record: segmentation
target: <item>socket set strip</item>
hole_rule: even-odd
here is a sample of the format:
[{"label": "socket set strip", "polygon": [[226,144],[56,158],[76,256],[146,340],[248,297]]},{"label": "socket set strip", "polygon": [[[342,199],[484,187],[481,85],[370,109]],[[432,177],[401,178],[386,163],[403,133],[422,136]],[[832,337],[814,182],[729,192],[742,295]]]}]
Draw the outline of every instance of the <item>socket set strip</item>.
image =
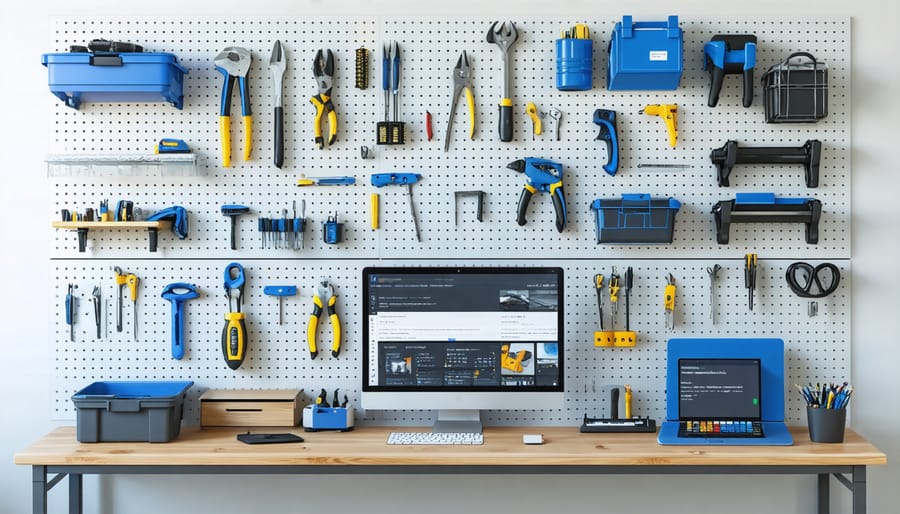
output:
[{"label": "socket set strip", "polygon": [[[48,217],[55,221],[61,208],[83,211],[105,199],[127,198],[147,212],[182,204],[190,214],[190,234],[184,241],[160,231],[158,253],[149,254],[144,230],[91,230],[86,254],[78,254],[75,232],[48,229],[51,259],[55,419],[75,416],[68,396],[91,381],[118,379],[193,379],[197,384],[186,407],[187,422],[198,422],[197,395],[207,388],[304,387],[340,387],[359,406],[360,349],[359,269],[388,260],[401,265],[435,264],[560,265],[567,269],[567,391],[565,407],[556,411],[490,412],[487,421],[496,424],[574,424],[600,408],[599,391],[604,384],[628,382],[635,388],[635,413],[664,418],[665,342],[669,337],[784,337],[789,383],[850,376],[850,18],[803,21],[680,19],[685,41],[683,77],[678,91],[606,91],[606,47],[616,18],[513,18],[521,36],[513,48],[514,141],[500,144],[497,135],[497,105],[501,92],[502,59],[496,46],[484,42],[493,18],[338,17],[260,18],[55,18],[47,51],[62,51],[100,36],[142,43],[148,51],[173,52],[186,69],[183,111],[161,104],[86,103],[77,112],[48,96],[53,126],[48,153],[149,153],[161,137],[183,138],[198,156],[201,174],[181,177],[52,177]],[[742,108],[740,79],[726,77],[717,108],[707,108],[708,76],[701,68],[703,44],[717,33],[755,33],[759,39],[757,76],[795,51],[809,51],[829,66],[829,116],[817,124],[764,124],[761,87],[757,78],[753,107]],[[591,201],[638,192],[681,201],[672,245],[597,245]],[[819,244],[806,244],[800,224],[735,224],[729,245],[717,245],[710,209],[715,202],[756,190],[823,200]],[[211,61],[227,45],[251,49],[250,98],[254,115],[253,155],[246,163],[237,154],[243,142],[239,119],[232,120],[233,167],[221,168],[218,115],[222,79]],[[749,146],[799,146],[809,138],[823,141],[820,187],[806,189],[801,166],[741,165],[728,188],[718,186],[709,154],[730,138]],[[631,266],[636,270],[631,322],[639,338],[635,348],[595,348],[591,342],[598,323],[592,275]],[[226,303],[221,284],[222,269],[231,261],[241,262],[248,272],[247,321],[251,347],[243,366],[234,373],[224,364],[219,345]],[[549,196],[535,195],[524,227],[516,225],[515,210],[525,177],[506,168],[507,163],[533,155],[563,163],[568,225],[557,234]],[[345,337],[341,357],[310,360],[304,339],[313,288],[320,276],[334,280]],[[594,43],[594,89],[564,93],[555,89],[555,38],[576,22],[588,23]],[[319,151],[312,139],[312,59],[319,48],[331,48],[338,62],[333,96],[340,124],[335,144]],[[818,317],[807,317],[807,302],[793,296],[784,282],[784,270],[792,260],[836,261],[844,276],[836,294],[820,302]],[[396,40],[403,54],[398,111],[407,131],[404,145],[376,145],[377,123],[382,120],[381,47]],[[107,313],[96,340],[89,295],[101,283],[105,313],[115,309],[112,267],[118,264],[141,277],[138,305],[139,341],[132,341],[130,301],[126,296],[122,333]],[[284,78],[285,158],[282,170],[273,166],[273,106],[267,59],[276,38],[283,43],[288,62]],[[170,359],[170,305],[158,295],[167,283],[180,281],[196,283],[202,296],[188,303],[185,360]],[[465,101],[459,102],[447,154],[442,150],[453,89],[451,70],[464,49],[474,66],[475,136],[470,141]],[[259,218],[279,218],[302,200],[306,208],[302,250],[268,245],[258,228]],[[606,152],[591,117],[596,108],[614,109],[619,115],[620,169],[614,178],[601,171]],[[370,174],[396,171],[423,174],[413,193],[423,241],[416,241],[406,188],[369,186]],[[662,121],[637,112],[652,103],[678,103],[678,147],[669,149]],[[562,110],[559,142],[551,130],[533,138],[524,108],[530,100],[542,111]],[[741,255],[759,253],[760,269],[755,311],[747,311]],[[369,412],[360,417],[363,423],[424,424],[430,412]],[[678,281],[675,331],[665,330],[661,294],[668,272]],[[708,267],[714,260],[725,267],[717,294],[718,324],[708,321]],[[75,341],[71,343],[62,308],[68,282],[77,284]],[[354,175],[355,185],[296,187],[300,177]],[[219,211],[222,204],[243,204],[251,209],[236,220],[237,250],[229,250],[230,220]],[[354,60],[358,48],[368,48],[369,88],[354,88]],[[296,284],[301,294],[281,299],[262,294],[264,285]],[[483,222],[476,219],[474,199],[456,199],[458,190],[484,190]],[[325,243],[328,217],[336,215],[343,225],[339,244]],[[369,228],[369,195],[380,193],[380,229]],[[802,402],[787,391],[787,421],[802,422]],[[689,165],[682,170],[637,168],[647,162]],[[278,301],[284,301],[285,324],[277,325]],[[427,141],[426,112],[432,115],[433,140]]]},{"label": "socket set strip", "polygon": [[[220,340],[227,304],[221,280],[226,261],[136,260],[126,262],[126,271],[140,277],[137,305],[138,337],[134,337],[132,304],[125,287],[122,332],[116,332],[115,309],[117,292],[110,263],[103,261],[51,262],[54,287],[49,298],[53,313],[54,417],[68,419],[75,415],[69,396],[94,380],[193,380],[196,384],[187,403],[186,420],[195,423],[199,420],[197,396],[207,388],[303,388],[307,395],[315,395],[321,387],[338,388],[358,407],[362,368],[360,279],[362,267],[374,265],[412,265],[407,261],[360,261],[245,260],[246,285],[243,303],[249,342],[246,359],[237,371],[230,370],[223,360]],[[782,337],[786,347],[786,375],[789,384],[850,375],[850,266],[839,262],[842,280],[835,294],[819,301],[818,316],[807,317],[807,301],[794,296],[785,284],[784,273],[791,261],[760,259],[753,312],[749,312],[741,259],[716,261],[722,266],[713,292],[717,318],[715,325],[710,318],[709,261],[661,260],[558,261],[565,271],[565,348],[566,386],[565,405],[556,411],[491,411],[486,418],[494,424],[578,424],[585,413],[595,415],[601,407],[599,390],[603,385],[630,383],[635,390],[635,413],[662,419],[665,414],[666,341],[672,337]],[[614,266],[621,275],[629,265],[634,268],[634,285],[629,302],[631,328],[639,338],[634,348],[596,348],[592,341],[599,324],[594,274],[610,275]],[[337,359],[322,350],[316,359],[310,359],[305,336],[316,284],[326,277],[334,287],[344,341]],[[184,359],[171,358],[171,304],[160,296],[166,284],[192,282],[200,296],[185,305]],[[417,424],[429,419],[431,412],[369,411],[358,416],[364,423]],[[674,276],[677,286],[674,330],[666,329],[662,297],[668,274]],[[76,285],[74,341],[70,341],[62,310],[69,283]],[[787,394],[788,421],[801,422],[805,413],[800,395]],[[101,338],[97,339],[91,295],[95,285],[101,290]],[[264,287],[275,284],[296,285],[298,294],[281,298],[265,294]],[[330,347],[330,323],[323,321],[319,330],[319,347]],[[615,327],[624,328],[624,294],[622,290]],[[543,266],[547,261],[518,260],[515,266]],[[490,260],[478,265],[511,265],[505,260]],[[610,324],[608,296],[604,306],[607,328]],[[283,307],[283,323],[279,325],[279,302]]]}]

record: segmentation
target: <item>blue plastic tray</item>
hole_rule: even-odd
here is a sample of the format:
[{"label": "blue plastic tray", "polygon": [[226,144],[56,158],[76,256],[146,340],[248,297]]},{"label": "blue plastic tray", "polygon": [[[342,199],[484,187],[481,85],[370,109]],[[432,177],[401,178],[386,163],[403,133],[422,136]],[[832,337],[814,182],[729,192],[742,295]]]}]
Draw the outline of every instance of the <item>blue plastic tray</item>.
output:
[{"label": "blue plastic tray", "polygon": [[76,435],[79,442],[168,442],[179,435],[183,411],[183,403],[186,392],[194,383],[189,381],[109,381],[93,383],[77,392],[72,398],[77,411]]}]

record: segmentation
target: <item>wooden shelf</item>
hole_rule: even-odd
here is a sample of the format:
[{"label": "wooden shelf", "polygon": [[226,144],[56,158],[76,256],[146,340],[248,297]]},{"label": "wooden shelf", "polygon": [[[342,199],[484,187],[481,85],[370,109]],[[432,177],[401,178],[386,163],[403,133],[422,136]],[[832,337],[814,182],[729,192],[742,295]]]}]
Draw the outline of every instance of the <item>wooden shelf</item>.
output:
[{"label": "wooden shelf", "polygon": [[149,247],[150,252],[156,252],[157,248],[157,240],[158,230],[171,228],[173,222],[166,220],[159,221],[111,221],[79,221],[75,222],[55,221],[51,223],[53,228],[78,231],[78,240],[79,252],[85,252],[88,231],[92,229],[98,229],[102,230],[113,229],[148,229]]}]

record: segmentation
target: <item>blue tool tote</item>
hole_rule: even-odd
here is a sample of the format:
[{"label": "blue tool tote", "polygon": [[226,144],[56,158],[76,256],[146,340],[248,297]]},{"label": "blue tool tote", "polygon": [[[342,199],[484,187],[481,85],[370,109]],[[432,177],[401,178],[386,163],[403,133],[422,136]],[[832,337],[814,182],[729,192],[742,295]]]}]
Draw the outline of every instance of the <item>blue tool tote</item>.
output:
[{"label": "blue tool tote", "polygon": [[634,22],[631,15],[626,15],[621,22],[616,23],[610,41],[607,80],[607,90],[674,90],[678,88],[683,71],[683,34],[678,24],[678,17],[673,15],[666,21]]}]

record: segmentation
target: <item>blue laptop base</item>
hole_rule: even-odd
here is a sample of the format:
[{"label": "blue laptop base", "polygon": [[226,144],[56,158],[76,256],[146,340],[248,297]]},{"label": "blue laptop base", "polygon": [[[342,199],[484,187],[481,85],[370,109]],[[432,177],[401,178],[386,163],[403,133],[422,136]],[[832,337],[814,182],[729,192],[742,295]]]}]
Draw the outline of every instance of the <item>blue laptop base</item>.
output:
[{"label": "blue laptop base", "polygon": [[[713,445],[746,446],[785,446],[793,444],[793,439],[784,422],[785,381],[784,374],[784,340],[773,338],[745,339],[709,338],[705,339],[669,339],[667,350],[667,407],[666,420],[660,426],[657,440],[660,445]],[[762,413],[763,437],[732,438],[700,437],[678,437],[679,420],[678,403],[678,361],[687,358],[758,358],[761,362]]]},{"label": "blue laptop base", "polygon": [[733,446],[788,446],[793,444],[793,439],[784,422],[762,422],[764,437],[741,437],[737,438],[707,437],[678,437],[679,421],[665,421],[661,425],[658,435],[658,443],[662,445],[710,445]]}]

